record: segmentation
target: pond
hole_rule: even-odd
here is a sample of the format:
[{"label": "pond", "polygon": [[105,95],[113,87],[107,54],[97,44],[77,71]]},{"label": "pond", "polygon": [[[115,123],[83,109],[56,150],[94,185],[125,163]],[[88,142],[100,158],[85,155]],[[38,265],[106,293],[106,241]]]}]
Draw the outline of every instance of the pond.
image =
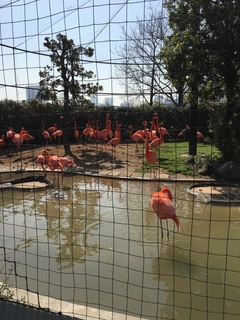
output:
[{"label": "pond", "polygon": [[[3,266],[0,281],[4,280],[5,274],[13,267],[9,282],[17,287],[79,305],[150,319],[239,319],[240,311],[240,234],[239,229],[240,207],[228,205],[221,206],[204,203],[186,191],[190,183],[136,181],[89,177],[81,175],[65,175],[63,183],[57,173],[51,173],[47,175],[54,183],[54,187],[34,191],[0,190],[0,267]],[[175,227],[173,221],[169,221],[169,240],[166,235],[166,225],[163,221],[164,236],[162,240],[159,220],[153,212],[150,204],[151,194],[165,186],[170,188],[173,195],[173,202],[182,227],[179,233]],[[1,175],[2,181],[7,180],[7,176]],[[10,178],[15,178],[13,173]]]}]

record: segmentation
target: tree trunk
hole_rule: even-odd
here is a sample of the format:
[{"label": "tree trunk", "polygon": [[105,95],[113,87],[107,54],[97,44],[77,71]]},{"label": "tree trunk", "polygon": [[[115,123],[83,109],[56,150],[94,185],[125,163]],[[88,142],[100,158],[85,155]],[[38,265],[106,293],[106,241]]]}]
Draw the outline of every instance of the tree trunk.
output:
[{"label": "tree trunk", "polygon": [[182,85],[178,85],[178,106],[181,107],[183,106],[184,100],[184,92],[183,87]]},{"label": "tree trunk", "polygon": [[237,156],[236,152],[236,148],[239,143],[239,139],[236,135],[237,130],[236,129],[239,125],[238,121],[238,117],[235,116],[235,114],[238,114],[237,105],[237,97],[236,99],[237,94],[236,90],[237,78],[238,78],[236,72],[235,67],[231,67],[230,62],[228,65],[229,67],[225,74],[226,96],[227,104],[226,102],[225,123],[225,127],[221,129],[225,130],[224,131],[223,140],[224,138],[223,145],[222,153],[224,161],[228,161],[233,160]]},{"label": "tree trunk", "polygon": [[197,121],[198,101],[198,91],[196,85],[192,85],[191,99],[190,102],[189,122],[190,129],[189,132],[189,155],[193,155],[193,156],[197,155]]}]

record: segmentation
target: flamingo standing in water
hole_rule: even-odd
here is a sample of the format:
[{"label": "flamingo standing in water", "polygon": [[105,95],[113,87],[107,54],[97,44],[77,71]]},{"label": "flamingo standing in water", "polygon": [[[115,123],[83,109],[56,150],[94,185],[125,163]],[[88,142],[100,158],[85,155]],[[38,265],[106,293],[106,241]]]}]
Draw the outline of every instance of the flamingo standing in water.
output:
[{"label": "flamingo standing in water", "polygon": [[73,161],[66,157],[59,157],[55,155],[51,155],[51,157],[49,153],[47,150],[43,150],[42,154],[38,156],[38,161],[44,172],[46,177],[46,164],[49,168],[49,169],[53,171],[57,169],[60,169],[62,173],[62,183],[63,181],[63,169],[68,166],[71,165],[76,165]]},{"label": "flamingo standing in water", "polygon": [[46,158],[43,154],[39,155],[38,154],[37,160],[42,169],[43,169],[45,177],[46,177],[47,173],[46,171],[46,167],[47,163]]},{"label": "flamingo standing in water", "polygon": [[68,166],[71,165],[76,166],[76,163],[70,159],[66,157],[59,157],[59,159],[58,159],[61,164],[63,169]]},{"label": "flamingo standing in water", "polygon": [[177,216],[176,217],[175,209],[172,202],[172,196],[171,191],[167,188],[163,188],[159,191],[153,193],[151,199],[151,205],[155,213],[158,217],[160,221],[161,229],[161,236],[163,239],[163,235],[162,220],[166,220],[167,232],[167,236],[169,239],[168,220],[168,219],[172,219],[176,224],[179,232],[179,220]]}]

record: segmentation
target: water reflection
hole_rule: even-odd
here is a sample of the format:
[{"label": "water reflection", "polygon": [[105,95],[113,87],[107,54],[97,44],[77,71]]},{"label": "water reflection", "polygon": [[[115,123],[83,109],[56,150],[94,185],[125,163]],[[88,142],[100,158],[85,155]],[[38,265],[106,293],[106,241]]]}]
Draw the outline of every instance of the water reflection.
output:
[{"label": "water reflection", "polygon": [[[201,202],[186,191],[188,184],[123,181],[111,179],[103,179],[80,176],[65,176],[63,186],[56,175],[52,174],[56,187],[36,192],[2,191],[0,198],[0,241],[4,250],[0,251],[0,258],[4,264],[14,262],[16,266],[13,282],[17,280],[17,285],[46,295],[94,307],[142,316],[147,319],[157,318],[192,319],[207,319],[210,314],[212,319],[219,319],[223,313],[231,315],[230,319],[238,319],[240,312],[239,300],[240,282],[237,276],[239,269],[240,244],[239,223],[240,207],[213,206]],[[181,225],[181,232],[178,233],[173,222],[169,221],[170,238],[161,238],[159,221],[152,211],[150,203],[151,194],[164,186],[169,187],[173,194],[173,200]]]}]

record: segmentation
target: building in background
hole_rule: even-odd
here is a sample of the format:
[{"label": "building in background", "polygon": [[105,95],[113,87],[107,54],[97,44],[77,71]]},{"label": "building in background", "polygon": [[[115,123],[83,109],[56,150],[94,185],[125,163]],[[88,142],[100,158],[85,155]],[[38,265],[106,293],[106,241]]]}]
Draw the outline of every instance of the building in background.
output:
[{"label": "building in background", "polygon": [[26,87],[26,99],[27,101],[36,99],[36,95],[37,95],[39,89],[39,85],[28,85],[30,86]]},{"label": "building in background", "polygon": [[95,97],[91,97],[91,100],[90,98],[91,103],[95,104],[95,106],[96,106],[100,105],[98,103],[98,96],[93,96]]},{"label": "building in background", "polygon": [[159,103],[164,103],[164,98],[160,95],[155,95],[154,98],[154,102]]},{"label": "building in background", "polygon": [[106,97],[105,100],[105,106],[113,106],[113,98],[111,97]]}]

